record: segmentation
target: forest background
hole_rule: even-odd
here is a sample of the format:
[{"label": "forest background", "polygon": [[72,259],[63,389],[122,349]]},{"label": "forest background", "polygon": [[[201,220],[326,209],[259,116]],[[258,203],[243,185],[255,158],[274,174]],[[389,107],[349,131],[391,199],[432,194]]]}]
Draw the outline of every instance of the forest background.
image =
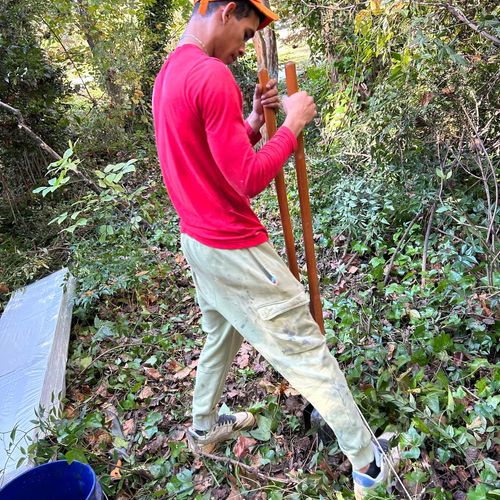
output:
[{"label": "forest background", "polygon": [[[57,456],[89,462],[97,472],[108,498],[351,498],[349,466],[335,444],[324,445],[303,424],[304,401],[245,343],[229,377],[221,411],[248,406],[257,416],[258,428],[220,450],[218,458],[193,458],[185,444],[193,377],[203,340],[188,269],[179,249],[177,221],[163,186],[155,150],[151,110],[152,83],[165,57],[174,49],[192,9],[186,0],[0,0],[0,313],[14,290],[67,265],[78,281],[69,358],[64,412],[38,418],[46,437],[23,452],[39,464]],[[500,8],[495,1],[283,0],[273,5],[283,20],[255,43],[269,58],[283,91],[283,63],[294,57],[299,64],[300,87],[314,96],[320,114],[304,133],[327,339],[346,375],[360,406],[376,433],[388,425],[397,431],[404,453],[399,475],[412,498],[465,499],[498,498],[498,427],[500,371],[498,367],[499,237],[498,201]],[[253,202],[280,253],[284,247],[274,191],[271,187]],[[232,67],[248,108],[257,76],[257,61],[251,46],[246,57]],[[297,243],[301,237],[298,199],[293,167],[285,168]],[[394,491],[395,498],[408,498],[401,484]]]}]

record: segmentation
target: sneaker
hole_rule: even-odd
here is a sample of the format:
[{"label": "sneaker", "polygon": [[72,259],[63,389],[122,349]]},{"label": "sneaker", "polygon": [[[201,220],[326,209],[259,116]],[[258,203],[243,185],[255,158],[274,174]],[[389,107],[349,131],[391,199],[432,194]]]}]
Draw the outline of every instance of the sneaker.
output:
[{"label": "sneaker", "polygon": [[375,462],[380,471],[376,477],[371,476],[366,473],[362,473],[357,471],[353,471],[354,493],[356,500],[361,500],[365,498],[371,490],[375,489],[380,485],[384,485],[387,489],[391,481],[392,470],[383,454],[381,453],[380,448],[384,451],[386,457],[391,461],[393,468],[396,468],[399,461],[399,446],[390,448],[389,442],[395,435],[395,433],[384,433],[377,439],[378,445],[373,443]]},{"label": "sneaker", "polygon": [[238,433],[244,430],[252,428],[255,424],[255,418],[250,412],[240,412],[233,414],[228,414],[220,415],[214,426],[209,431],[198,431],[191,426],[187,431],[188,446],[193,453],[211,453],[216,447],[218,443],[232,439]]}]

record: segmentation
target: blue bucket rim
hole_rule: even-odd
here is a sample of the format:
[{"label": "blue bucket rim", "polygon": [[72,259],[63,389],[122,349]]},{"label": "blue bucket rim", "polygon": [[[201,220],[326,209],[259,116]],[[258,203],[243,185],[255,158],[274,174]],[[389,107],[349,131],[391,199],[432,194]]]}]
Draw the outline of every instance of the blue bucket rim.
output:
[{"label": "blue bucket rim", "polygon": [[95,472],[90,465],[76,460],[71,461],[71,464],[68,460],[64,459],[62,460],[57,460],[38,465],[29,469],[15,477],[1,488],[0,487],[0,492],[1,492],[18,479],[23,478],[21,477],[26,476],[36,469],[40,469],[46,467],[48,467],[54,464],[66,463],[69,467],[74,463],[81,465],[90,470],[92,478],[92,487],[90,491],[85,500],[88,500],[95,490],[97,481],[97,476]]}]

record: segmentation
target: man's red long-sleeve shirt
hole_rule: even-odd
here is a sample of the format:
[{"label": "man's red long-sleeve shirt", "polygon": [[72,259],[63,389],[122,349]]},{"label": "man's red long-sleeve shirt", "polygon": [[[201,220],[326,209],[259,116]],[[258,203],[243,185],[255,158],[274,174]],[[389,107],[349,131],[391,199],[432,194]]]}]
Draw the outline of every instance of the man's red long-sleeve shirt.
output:
[{"label": "man's red long-sleeve shirt", "polygon": [[261,192],[272,180],[296,147],[296,138],[287,127],[281,126],[274,137],[256,153],[252,147],[260,138],[243,119],[241,92],[229,69],[217,58],[210,57],[195,45],[187,44],[179,47],[169,56],[156,78],[153,95],[153,110],[157,150],[164,180],[171,200],[180,217],[180,230],[205,245],[217,248],[232,249],[252,247],[269,240],[267,233],[250,206],[250,198]]}]

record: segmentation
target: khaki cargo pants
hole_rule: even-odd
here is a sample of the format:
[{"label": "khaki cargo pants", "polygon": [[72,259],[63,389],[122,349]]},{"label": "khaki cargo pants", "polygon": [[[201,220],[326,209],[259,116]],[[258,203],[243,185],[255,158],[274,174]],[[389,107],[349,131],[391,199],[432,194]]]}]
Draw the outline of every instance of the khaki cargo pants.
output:
[{"label": "khaki cargo pants", "polygon": [[217,408],[229,368],[244,338],[298,391],[315,407],[335,433],[340,447],[357,470],[374,460],[369,433],[360,418],[344,376],[327,347],[324,338],[309,311],[309,298],[302,284],[298,282],[268,242],[255,247],[235,250],[215,249],[202,244],[182,233],[181,238],[182,250],[191,268],[202,316],[202,327],[207,336],[198,364],[193,401],[193,423],[196,429],[208,430],[217,420]]}]

